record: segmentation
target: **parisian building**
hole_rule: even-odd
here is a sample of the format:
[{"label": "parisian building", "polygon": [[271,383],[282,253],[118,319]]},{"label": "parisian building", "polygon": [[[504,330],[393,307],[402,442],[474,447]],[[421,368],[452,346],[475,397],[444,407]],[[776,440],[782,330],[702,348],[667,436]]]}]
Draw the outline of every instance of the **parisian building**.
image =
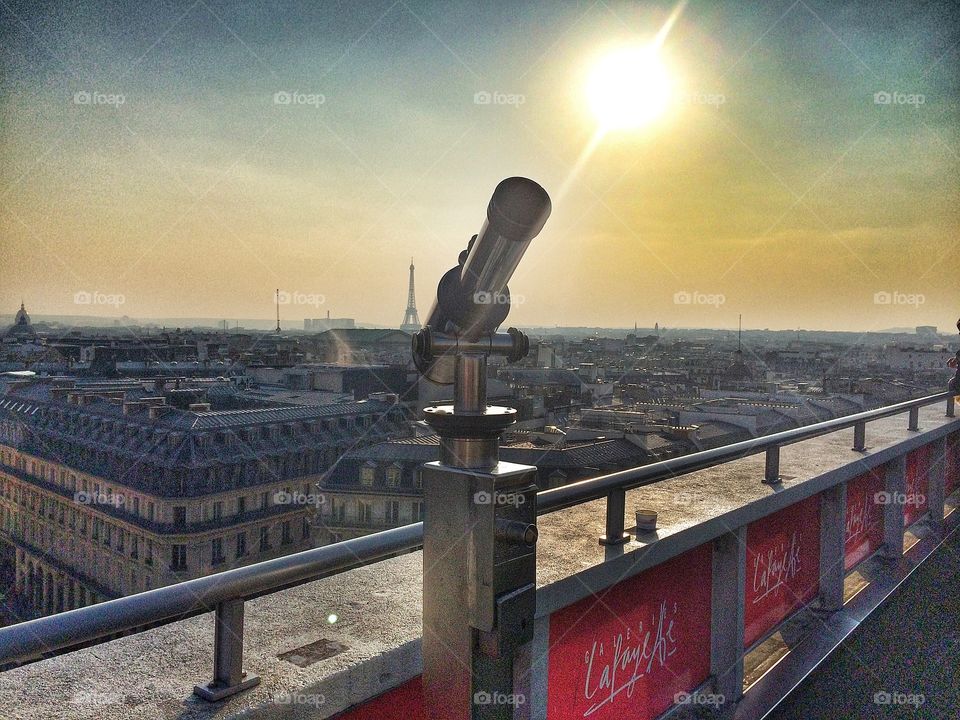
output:
[{"label": "parisian building", "polygon": [[315,544],[314,520],[321,499],[316,486],[319,479],[347,451],[397,435],[407,422],[399,404],[378,400],[307,406],[251,403],[227,382],[144,380],[99,382],[60,378],[7,382],[0,397],[0,550],[15,556],[15,600],[35,614],[55,613],[307,549]]}]

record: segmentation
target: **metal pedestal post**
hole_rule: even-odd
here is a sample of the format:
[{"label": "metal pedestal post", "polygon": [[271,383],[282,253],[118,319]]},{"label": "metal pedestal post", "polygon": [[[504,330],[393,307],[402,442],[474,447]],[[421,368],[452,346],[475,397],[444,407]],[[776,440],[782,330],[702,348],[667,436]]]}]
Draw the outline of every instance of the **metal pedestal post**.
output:
[{"label": "metal pedestal post", "polygon": [[536,503],[535,467],[500,462],[493,471],[481,472],[452,468],[436,462],[424,465],[423,482],[425,501],[424,540],[423,652],[425,704],[428,716],[436,720],[505,720],[512,717],[517,706],[529,701],[514,695],[514,658],[520,646],[532,640],[536,595],[535,579]]}]

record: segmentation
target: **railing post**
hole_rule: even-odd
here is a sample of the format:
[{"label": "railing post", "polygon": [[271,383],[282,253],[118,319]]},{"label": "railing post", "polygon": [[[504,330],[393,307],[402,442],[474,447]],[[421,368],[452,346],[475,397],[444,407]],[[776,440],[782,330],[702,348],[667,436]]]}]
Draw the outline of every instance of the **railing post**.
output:
[{"label": "railing post", "polygon": [[866,449],[865,442],[865,435],[866,425],[865,421],[855,423],[854,430],[854,438],[853,451],[863,452]]},{"label": "railing post", "polygon": [[781,482],[779,470],[780,462],[780,446],[771,446],[766,451],[764,484],[777,484]]},{"label": "railing post", "polygon": [[932,462],[928,475],[928,506],[929,520],[933,526],[939,529],[943,527],[944,517],[945,491],[947,464],[947,447],[946,438],[941,438],[931,443]]},{"label": "railing post", "polygon": [[908,430],[913,431],[919,431],[919,406],[915,406],[910,408],[909,415],[909,421]]},{"label": "railing post", "polygon": [[955,396],[952,394],[950,394],[947,399],[946,410],[946,417],[955,417]]},{"label": "railing post", "polygon": [[245,673],[242,668],[244,605],[243,599],[234,599],[217,604],[215,614],[214,659],[214,679],[205,686],[195,686],[194,692],[203,699],[213,703],[259,684],[261,678]]},{"label": "railing post", "polygon": [[892,559],[899,559],[903,553],[903,539],[905,527],[904,510],[904,505],[906,497],[906,455],[902,455],[887,463],[885,477],[885,489],[875,500],[883,501],[884,545],[882,553],[886,557]]},{"label": "railing post", "polygon": [[742,696],[744,673],[744,641],[746,566],[746,527],[744,526],[720,536],[713,541],[712,562],[711,664],[710,672],[713,680],[715,693],[723,696],[722,705],[728,708]]},{"label": "railing post", "polygon": [[615,488],[608,493],[606,501],[606,527],[605,534],[599,537],[599,542],[603,545],[619,545],[628,542],[631,536],[624,532],[625,518],[625,490],[621,488]]},{"label": "railing post", "polygon": [[847,486],[845,482],[827,489],[821,495],[820,572],[820,609],[831,613],[840,610],[843,606],[845,563],[846,494]]}]

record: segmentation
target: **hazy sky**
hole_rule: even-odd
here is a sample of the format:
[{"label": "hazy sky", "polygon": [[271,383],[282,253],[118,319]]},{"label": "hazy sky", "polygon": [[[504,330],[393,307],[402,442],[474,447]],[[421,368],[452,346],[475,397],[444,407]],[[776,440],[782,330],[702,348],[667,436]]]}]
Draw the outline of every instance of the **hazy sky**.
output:
[{"label": "hazy sky", "polygon": [[[935,323],[945,332],[960,313],[958,224],[960,13],[952,2],[723,2],[690,2],[665,42],[663,56],[674,85],[671,107],[658,124],[640,131],[607,135],[562,197],[556,197],[596,127],[583,101],[585,76],[593,60],[612,46],[652,39],[674,3],[347,1],[267,4],[254,2],[58,3],[0,0],[0,244],[0,307],[11,313],[23,298],[35,314],[91,314],[163,317],[271,317],[275,287],[290,293],[285,319],[342,315],[395,327],[403,319],[409,258],[416,257],[419,311],[424,319],[437,281],[479,227],[493,186],[509,174],[533,177],[554,195],[554,212],[512,281],[514,324],[733,326],[740,311],[748,327],[864,330]],[[483,92],[494,93],[494,103],[475,102]]]}]

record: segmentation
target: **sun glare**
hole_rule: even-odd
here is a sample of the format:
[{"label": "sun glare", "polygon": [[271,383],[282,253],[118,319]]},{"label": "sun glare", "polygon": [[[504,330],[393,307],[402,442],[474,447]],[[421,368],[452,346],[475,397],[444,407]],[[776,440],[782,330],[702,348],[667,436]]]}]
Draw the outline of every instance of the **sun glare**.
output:
[{"label": "sun glare", "polygon": [[590,73],[587,81],[586,90],[588,103],[598,122],[601,132],[636,129],[648,125],[662,115],[668,107],[671,95],[671,82],[668,71],[659,55],[657,45],[639,47],[635,46],[620,48],[600,58]]}]

